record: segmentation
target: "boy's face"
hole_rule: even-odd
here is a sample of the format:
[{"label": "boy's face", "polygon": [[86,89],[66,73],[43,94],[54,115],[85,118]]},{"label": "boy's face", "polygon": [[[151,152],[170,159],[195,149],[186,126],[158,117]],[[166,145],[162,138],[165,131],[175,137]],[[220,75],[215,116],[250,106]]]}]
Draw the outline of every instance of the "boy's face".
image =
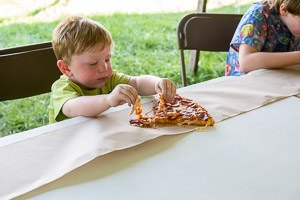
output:
[{"label": "boy's face", "polygon": [[296,38],[300,38],[300,16],[296,15],[291,15],[293,14],[288,13],[286,17],[286,25],[294,37],[295,36]]},{"label": "boy's face", "polygon": [[79,55],[72,56],[70,66],[69,64],[69,69],[72,75],[69,78],[74,82],[78,84],[81,88],[86,89],[90,89],[101,88],[104,86],[108,79],[110,79],[112,75],[112,68],[110,58],[111,60],[111,51],[110,46],[106,46],[103,50],[93,50],[83,53]]},{"label": "boy's face", "polygon": [[280,17],[284,24],[287,26],[289,30],[292,34],[294,36],[297,38],[300,38],[300,16],[298,15],[294,15],[288,12],[286,7],[283,3],[280,7]]}]

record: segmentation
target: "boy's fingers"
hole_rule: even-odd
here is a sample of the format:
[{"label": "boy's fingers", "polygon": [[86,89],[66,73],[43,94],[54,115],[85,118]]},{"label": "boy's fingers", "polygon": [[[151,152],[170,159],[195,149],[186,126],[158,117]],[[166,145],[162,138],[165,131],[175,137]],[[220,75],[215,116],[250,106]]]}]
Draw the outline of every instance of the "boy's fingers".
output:
[{"label": "boy's fingers", "polygon": [[131,103],[129,104],[134,104],[138,95],[138,94],[135,88],[130,86],[128,94],[127,94],[130,99]]},{"label": "boy's fingers", "polygon": [[166,85],[165,89],[164,93],[165,91],[165,97],[168,102],[172,101],[176,93],[176,87],[174,83],[170,81],[168,81]]},{"label": "boy's fingers", "polygon": [[125,85],[121,87],[123,88],[122,89],[121,91],[122,95],[122,99],[127,102],[129,106],[132,104],[134,104],[136,99],[138,95],[138,94],[134,87],[133,87],[129,85]]}]

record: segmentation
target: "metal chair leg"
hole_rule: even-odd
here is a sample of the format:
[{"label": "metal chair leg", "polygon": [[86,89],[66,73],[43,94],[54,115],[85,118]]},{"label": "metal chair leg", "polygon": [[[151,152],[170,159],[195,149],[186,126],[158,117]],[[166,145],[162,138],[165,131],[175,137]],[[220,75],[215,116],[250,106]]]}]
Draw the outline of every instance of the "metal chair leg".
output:
[{"label": "metal chair leg", "polygon": [[182,83],[184,87],[187,86],[186,75],[185,64],[184,55],[184,51],[182,50],[180,50],[181,65],[181,69],[182,73],[181,72],[182,78]]}]

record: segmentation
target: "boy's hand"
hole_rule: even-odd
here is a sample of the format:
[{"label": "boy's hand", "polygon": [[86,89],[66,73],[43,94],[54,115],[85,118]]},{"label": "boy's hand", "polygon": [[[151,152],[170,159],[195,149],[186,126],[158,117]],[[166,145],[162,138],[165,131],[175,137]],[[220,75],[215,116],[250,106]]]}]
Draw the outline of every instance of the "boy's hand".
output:
[{"label": "boy's hand", "polygon": [[164,98],[167,102],[171,102],[174,98],[176,94],[176,85],[170,80],[166,78],[161,78],[163,79],[158,80],[155,85],[155,91],[158,93],[162,93]]},{"label": "boy's hand", "polygon": [[111,107],[115,107],[121,105],[125,103],[128,103],[128,106],[130,106],[135,103],[136,97],[137,99],[138,94],[135,88],[129,85],[125,84],[120,84],[115,87],[115,88],[107,97],[107,102]]}]

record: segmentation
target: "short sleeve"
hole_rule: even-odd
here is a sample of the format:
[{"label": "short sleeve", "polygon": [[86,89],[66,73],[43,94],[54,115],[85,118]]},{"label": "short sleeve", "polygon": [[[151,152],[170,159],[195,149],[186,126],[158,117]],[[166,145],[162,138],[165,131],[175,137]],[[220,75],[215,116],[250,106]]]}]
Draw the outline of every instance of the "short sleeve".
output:
[{"label": "short sleeve", "polygon": [[66,101],[76,97],[81,96],[83,95],[81,89],[75,84],[69,81],[67,77],[61,76],[61,78],[55,82],[52,86],[51,90],[52,90],[49,108],[49,123],[54,123],[54,122],[63,120],[68,118],[61,112],[62,107]]},{"label": "short sleeve", "polygon": [[267,15],[265,10],[266,6],[260,6],[260,4],[253,4],[244,15],[239,24],[236,31],[230,46],[235,50],[238,51],[241,43],[250,45],[251,46],[257,49],[257,51],[261,51],[263,47],[266,40],[268,29],[267,19]]}]

